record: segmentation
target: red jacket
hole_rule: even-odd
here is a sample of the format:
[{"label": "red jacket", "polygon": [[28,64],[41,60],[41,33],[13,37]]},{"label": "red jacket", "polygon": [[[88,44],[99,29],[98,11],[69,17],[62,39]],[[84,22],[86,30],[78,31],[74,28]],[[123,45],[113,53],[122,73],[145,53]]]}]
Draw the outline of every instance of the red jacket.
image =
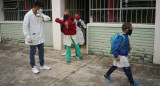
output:
[{"label": "red jacket", "polygon": [[[65,22],[62,21],[64,20],[62,20],[58,18],[55,19],[55,22],[59,23],[64,25],[63,27],[63,31],[65,35],[75,35],[76,33],[76,26],[75,22],[73,25],[72,21],[72,19],[74,23],[74,19],[74,18],[70,16],[71,17],[67,20],[65,20]],[[66,21],[67,23],[68,21],[68,28],[63,24],[65,24]]]}]

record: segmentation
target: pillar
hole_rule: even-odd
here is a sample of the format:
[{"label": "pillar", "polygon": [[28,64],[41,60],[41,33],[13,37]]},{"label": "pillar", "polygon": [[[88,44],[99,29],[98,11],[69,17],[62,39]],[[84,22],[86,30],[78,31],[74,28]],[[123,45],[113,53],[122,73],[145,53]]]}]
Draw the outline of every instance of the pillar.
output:
[{"label": "pillar", "polygon": [[153,63],[156,64],[160,64],[160,14],[159,16],[160,12],[160,0],[156,0],[156,11],[155,24],[155,33],[154,46],[154,52]]},{"label": "pillar", "polygon": [[65,4],[64,5],[65,1],[63,0],[52,0],[52,21],[53,19],[52,23],[52,26],[53,30],[52,28],[53,32],[53,45],[54,49],[59,50],[65,49],[64,48],[63,41],[61,40],[63,40],[62,36],[63,38],[60,28],[60,24],[56,23],[55,20],[57,18],[63,17],[64,8]]}]

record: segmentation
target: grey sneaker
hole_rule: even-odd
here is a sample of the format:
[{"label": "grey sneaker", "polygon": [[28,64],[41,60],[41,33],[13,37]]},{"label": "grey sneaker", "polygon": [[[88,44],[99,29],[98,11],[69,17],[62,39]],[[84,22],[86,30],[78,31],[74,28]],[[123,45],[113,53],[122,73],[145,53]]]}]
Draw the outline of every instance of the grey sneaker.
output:
[{"label": "grey sneaker", "polygon": [[75,57],[79,60],[82,60],[82,57],[77,57],[77,56]]},{"label": "grey sneaker", "polygon": [[40,69],[43,70],[51,70],[51,67],[49,67],[45,65],[44,66],[40,66]]},{"label": "grey sneaker", "polygon": [[39,72],[39,70],[35,67],[37,66],[34,66],[31,71],[36,74],[40,73]]}]

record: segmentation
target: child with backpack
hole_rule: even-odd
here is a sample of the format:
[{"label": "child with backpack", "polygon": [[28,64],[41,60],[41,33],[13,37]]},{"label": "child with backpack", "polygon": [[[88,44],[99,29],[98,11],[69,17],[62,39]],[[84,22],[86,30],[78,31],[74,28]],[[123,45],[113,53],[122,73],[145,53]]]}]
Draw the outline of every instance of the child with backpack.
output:
[{"label": "child with backpack", "polygon": [[63,42],[66,47],[66,55],[67,63],[70,63],[71,59],[71,47],[72,41],[76,49],[77,57],[80,59],[82,59],[82,55],[80,50],[79,45],[77,38],[76,31],[76,25],[74,21],[74,17],[70,16],[70,13],[68,9],[67,8],[64,12],[64,17],[62,18],[57,18],[56,17],[55,22],[57,22],[61,24],[61,31],[64,35],[63,36]]},{"label": "child with backpack", "polygon": [[111,52],[114,56],[115,58],[113,62],[113,66],[110,67],[110,68],[104,76],[107,80],[108,82],[112,82],[111,78],[110,77],[112,72],[116,70],[118,67],[123,68],[123,70],[128,78],[129,81],[131,86],[141,86],[141,83],[138,83],[134,82],[132,75],[131,67],[130,66],[127,58],[128,54],[132,48],[130,45],[130,44],[129,40],[128,35],[131,35],[132,33],[132,25],[129,23],[124,23],[122,26],[122,31],[123,31],[121,34],[117,34],[111,37]]},{"label": "child with backpack", "polygon": [[[82,29],[86,29],[86,26],[84,22],[80,17],[79,13],[75,13],[75,20],[76,26],[76,30],[77,34],[76,32],[78,41],[79,45],[80,49],[81,47],[85,42],[84,37],[82,30]],[[77,52],[76,55],[77,57]],[[75,51],[76,53],[76,50]]]}]

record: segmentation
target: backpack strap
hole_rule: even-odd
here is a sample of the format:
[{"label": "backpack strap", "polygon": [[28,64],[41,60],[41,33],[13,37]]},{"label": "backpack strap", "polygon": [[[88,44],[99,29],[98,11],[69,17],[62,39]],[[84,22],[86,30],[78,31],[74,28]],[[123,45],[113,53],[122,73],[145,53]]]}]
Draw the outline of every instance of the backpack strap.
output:
[{"label": "backpack strap", "polygon": [[115,35],[110,38],[111,46],[111,48],[110,53],[113,54],[112,49],[113,46],[115,42],[119,35],[119,33],[116,33]]},{"label": "backpack strap", "polygon": [[119,34],[119,37],[120,35],[123,39],[118,49],[119,50],[124,46],[125,40],[125,36],[123,34]]},{"label": "backpack strap", "polygon": [[84,28],[82,24],[82,20],[80,20],[81,25],[81,29],[85,29]]}]

